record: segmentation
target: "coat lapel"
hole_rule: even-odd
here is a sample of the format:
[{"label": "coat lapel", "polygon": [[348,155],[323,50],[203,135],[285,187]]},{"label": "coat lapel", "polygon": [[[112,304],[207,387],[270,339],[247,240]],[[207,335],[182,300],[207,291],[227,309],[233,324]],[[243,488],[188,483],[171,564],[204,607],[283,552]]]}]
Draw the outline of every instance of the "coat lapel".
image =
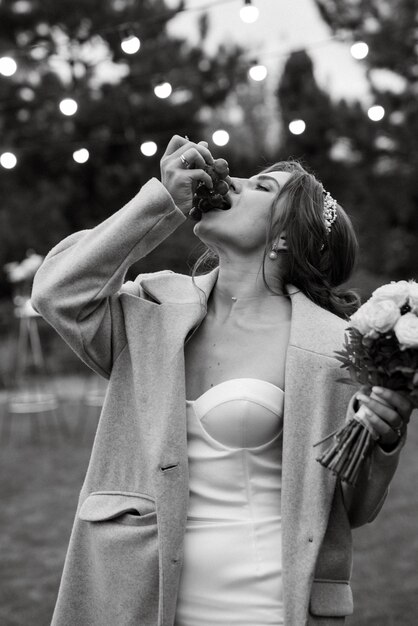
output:
[{"label": "coat lapel", "polygon": [[[341,425],[341,417],[347,397],[346,390],[340,394],[336,390],[346,385],[335,387],[335,379],[340,375],[334,359],[334,351],[341,348],[347,323],[314,303],[293,285],[289,284],[284,288],[290,296],[292,307],[290,335],[285,368],[285,395],[283,437],[282,496],[282,529],[283,580],[287,605],[285,611],[289,623],[300,623],[307,611],[306,603],[309,598],[309,590],[320,548],[325,533],[336,482],[335,476],[315,461],[319,451],[312,445]],[[181,308],[182,330],[186,334],[206,316],[207,302],[220,272],[218,267],[204,275],[195,277],[195,284],[202,290],[203,294],[194,286],[190,276],[168,272],[152,274],[140,281],[143,289],[162,304],[191,304]],[[302,590],[299,598],[294,597],[293,589]]]},{"label": "coat lapel", "polygon": [[[199,290],[194,285],[190,276],[169,271],[164,271],[147,275],[145,278],[138,277],[141,285],[145,291],[158,300],[161,304],[165,304],[169,303],[174,304],[183,304],[187,303],[194,304],[199,302]],[[217,279],[219,271],[218,266],[208,273],[200,276],[196,276],[194,280],[197,286],[202,289],[207,299],[208,299]]]},{"label": "coat lapel", "polygon": [[[292,284],[286,284],[285,289],[291,298],[292,306],[291,330],[289,344],[322,355],[331,355],[336,346],[336,340],[341,340],[341,328],[344,322],[314,303]],[[219,266],[207,273],[194,278],[197,287],[193,284],[191,276],[167,271],[150,274],[139,281],[144,290],[162,304],[185,304],[189,303],[194,306],[190,309],[195,311],[195,305],[201,302],[205,306],[216,283],[219,272]],[[202,290],[206,299],[205,301],[198,288]]]}]

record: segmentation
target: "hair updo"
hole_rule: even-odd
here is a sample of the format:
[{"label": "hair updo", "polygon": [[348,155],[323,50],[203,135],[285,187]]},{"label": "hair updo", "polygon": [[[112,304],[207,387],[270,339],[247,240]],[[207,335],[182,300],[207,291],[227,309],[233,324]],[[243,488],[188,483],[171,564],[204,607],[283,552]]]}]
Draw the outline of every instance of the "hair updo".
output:
[{"label": "hair updo", "polygon": [[[265,260],[274,242],[278,240],[282,231],[286,232],[287,250],[278,250],[281,257],[280,277],[284,284],[292,284],[318,305],[346,320],[362,304],[357,291],[337,288],[348,280],[356,265],[359,247],[358,242],[351,220],[341,206],[337,204],[337,216],[328,234],[324,218],[324,196],[322,183],[296,160],[278,162],[264,169],[260,173],[279,171],[289,172],[291,175],[276,196],[272,204],[269,222],[266,229],[266,244],[262,261],[263,281],[270,292],[275,293],[265,279]],[[202,265],[213,269],[219,265],[219,256],[208,246],[203,255],[197,259],[192,271],[192,280]],[[280,211],[276,210],[280,198]]]}]

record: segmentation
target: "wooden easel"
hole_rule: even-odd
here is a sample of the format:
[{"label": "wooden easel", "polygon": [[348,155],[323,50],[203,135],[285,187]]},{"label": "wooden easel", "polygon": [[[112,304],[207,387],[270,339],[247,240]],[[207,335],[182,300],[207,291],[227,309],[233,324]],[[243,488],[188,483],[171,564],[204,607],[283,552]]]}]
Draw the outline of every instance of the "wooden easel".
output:
[{"label": "wooden easel", "polygon": [[[66,430],[65,425],[59,418],[56,411],[59,403],[57,394],[51,391],[53,382],[47,371],[38,329],[38,321],[41,316],[32,308],[29,298],[18,298],[15,308],[15,315],[19,320],[19,328],[16,346],[14,384],[8,394],[6,406],[6,414],[3,424],[1,436],[2,441],[10,439],[12,422],[16,420],[14,415],[30,414],[32,440],[40,439],[41,433],[39,421],[39,415],[51,412],[57,429],[62,432]],[[27,379],[28,369],[31,359],[33,364],[35,384],[30,385]]]}]

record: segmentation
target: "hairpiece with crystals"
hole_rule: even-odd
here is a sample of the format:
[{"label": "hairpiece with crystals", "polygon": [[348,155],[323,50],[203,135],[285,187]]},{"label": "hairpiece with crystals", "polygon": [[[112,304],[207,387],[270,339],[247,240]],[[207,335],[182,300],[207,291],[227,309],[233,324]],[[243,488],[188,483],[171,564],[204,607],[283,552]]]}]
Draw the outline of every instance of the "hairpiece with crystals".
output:
[{"label": "hairpiece with crystals", "polygon": [[323,214],[327,231],[329,234],[331,230],[331,226],[337,217],[337,201],[332,197],[330,193],[323,188],[324,202],[324,209]]}]

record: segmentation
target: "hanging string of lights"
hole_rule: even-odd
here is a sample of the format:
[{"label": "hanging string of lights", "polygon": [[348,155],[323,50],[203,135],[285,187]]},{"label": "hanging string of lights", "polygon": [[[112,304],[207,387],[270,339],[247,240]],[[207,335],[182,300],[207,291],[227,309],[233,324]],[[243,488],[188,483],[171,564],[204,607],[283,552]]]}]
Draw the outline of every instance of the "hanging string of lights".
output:
[{"label": "hanging string of lights", "polygon": [[[134,54],[139,51],[141,43],[138,34],[145,26],[152,23],[165,22],[175,18],[183,13],[207,12],[220,6],[238,2],[236,0],[213,0],[208,3],[190,7],[186,5],[150,15],[144,15],[140,21],[134,21],[124,22],[107,27],[95,29],[94,35],[107,35],[117,33],[121,41],[121,48],[127,54]],[[242,20],[247,23],[254,23],[258,19],[260,12],[258,8],[253,4],[253,0],[239,0],[243,3],[239,13]],[[39,51],[43,46],[42,42],[38,42],[34,44],[26,44],[23,51],[20,47],[7,47],[8,54],[13,54],[13,58],[26,55],[28,51],[34,50]],[[47,24],[40,24],[38,27],[38,35],[45,38],[49,33],[49,28]],[[11,69],[11,65],[8,61],[8,66],[5,67],[5,71],[10,71],[12,75],[18,67]],[[85,40],[85,37],[76,36],[75,39],[79,39],[80,43]],[[9,59],[14,60],[12,57],[6,56],[2,59]]]},{"label": "hanging string of lights", "polygon": [[[160,72],[157,76],[154,72],[147,72],[141,69],[137,69],[129,72],[129,76],[136,79],[135,84],[138,89],[142,87],[148,88],[152,87],[156,96],[161,99],[169,98],[172,94],[174,89],[180,90],[186,87],[177,81],[180,75],[177,67],[173,67],[163,75]],[[260,82],[266,79],[268,72],[266,65],[260,62],[260,58],[264,61],[273,59],[286,58],[290,56],[296,49],[281,50],[265,51],[254,53],[247,51],[246,56],[241,58],[241,69],[247,72],[248,77],[255,82]],[[77,110],[77,102],[72,98],[68,97],[63,99],[59,104],[61,112],[65,115],[73,115]],[[309,43],[304,46],[304,50],[309,51],[320,46],[326,45],[339,38],[335,35],[330,37]],[[34,99],[35,95],[34,89],[28,86],[22,86],[19,93],[23,101],[29,102]],[[188,75],[200,75],[203,70],[199,65],[194,71],[192,69],[188,70]],[[7,108],[7,102],[11,99],[7,98],[0,98],[0,111]],[[175,73],[177,82],[174,88],[169,73]],[[104,58],[94,63],[90,63],[89,68],[104,62]],[[2,69],[2,59],[0,59],[0,74]],[[16,107],[21,105],[15,104]]]},{"label": "hanging string of lights", "polygon": [[[183,74],[173,67],[163,75],[151,71],[147,72],[141,69],[130,70],[129,75],[131,79],[135,77],[135,85],[139,90],[142,86],[147,89],[153,88],[155,96],[161,99],[169,98],[175,90],[180,90],[187,87],[179,82]],[[260,82],[266,79],[268,72],[266,65],[259,60],[265,61],[275,59],[285,59],[291,55],[294,49],[280,49],[254,53],[247,51],[240,59],[240,69],[247,74],[250,79],[256,82]],[[77,109],[77,104],[74,99],[67,97],[58,104],[63,115],[73,115]],[[23,85],[18,92],[23,101],[30,102],[36,96],[33,88]],[[319,46],[326,45],[337,38],[337,36],[327,37],[327,38],[309,43],[304,46],[304,50],[311,50]],[[202,71],[209,68],[197,66],[194,70],[188,68],[188,77],[201,75]],[[0,111],[8,108],[7,104],[10,98],[0,98]],[[174,86],[170,76],[171,72],[175,74],[175,82]],[[104,62],[90,63],[89,68]],[[21,104],[13,104],[15,108]],[[44,87],[43,94],[47,95]]]},{"label": "hanging string of lights", "polygon": [[[141,47],[141,42],[136,33],[145,20],[166,20],[171,19],[180,13],[200,11],[206,11],[220,5],[228,4],[237,0],[217,0],[210,3],[193,7],[184,6],[155,15],[145,17],[140,24],[136,22],[125,23],[102,29],[94,34],[118,33],[121,41],[121,48],[124,53],[130,55],[138,53]],[[265,80],[268,74],[267,67],[259,60],[275,57],[289,57],[293,50],[281,51],[261,53],[244,61],[250,79],[257,82]],[[169,76],[165,76],[162,80],[156,81],[152,74],[147,75],[142,72],[136,72],[134,76],[142,78],[147,86],[152,82],[155,96],[161,99],[169,98],[173,93],[173,87],[169,80]],[[240,10],[240,16],[243,21],[249,24],[254,23],[258,18],[260,12],[251,0],[244,0]],[[13,57],[3,55],[0,59],[0,74],[7,78],[12,77],[18,69],[18,65]],[[62,114],[69,117],[76,114],[79,106],[74,98],[66,97],[59,102],[59,107]],[[351,44],[350,51],[354,59],[359,60],[365,59],[369,51],[366,42],[357,41]],[[0,164],[3,168],[12,169],[17,165],[17,156],[12,152],[2,152],[0,156]],[[211,137],[215,145],[222,146],[227,144],[229,140],[229,133],[223,129],[217,129]],[[90,154],[89,150],[84,146],[73,151],[73,160],[81,164],[88,161]],[[158,150],[157,144],[153,141],[144,141],[139,148],[144,156],[153,156]],[[384,116],[385,112],[382,106],[376,105],[369,108],[368,117],[373,121],[380,121]],[[296,135],[302,134],[306,129],[306,123],[302,120],[292,120],[289,125],[289,131]],[[308,50],[319,45],[325,45],[339,38],[335,35],[303,47]],[[34,92],[28,87],[22,87],[21,94],[23,100],[30,101],[34,96]],[[40,48],[39,43],[27,47],[32,53]],[[102,59],[96,63],[89,63],[89,68],[104,61]],[[16,50],[16,56],[28,52],[20,50]],[[181,89],[182,85],[176,85],[175,90]]]}]

